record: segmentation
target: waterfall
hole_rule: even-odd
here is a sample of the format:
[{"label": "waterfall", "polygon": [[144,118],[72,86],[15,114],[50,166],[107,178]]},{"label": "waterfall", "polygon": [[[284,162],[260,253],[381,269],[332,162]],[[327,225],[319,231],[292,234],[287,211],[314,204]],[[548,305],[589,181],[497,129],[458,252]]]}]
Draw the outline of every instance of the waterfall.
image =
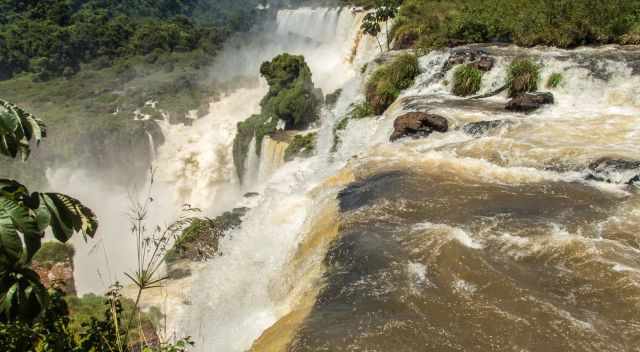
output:
[{"label": "waterfall", "polygon": [[157,155],[155,143],[152,134],[149,132],[147,131],[145,132],[148,138],[149,148],[150,155],[153,161],[154,160],[155,160]]},{"label": "waterfall", "polygon": [[262,153],[260,158],[259,175],[258,179],[261,181],[266,181],[278,168],[284,164],[284,156],[286,148],[289,144],[284,141],[280,141],[267,137],[263,139],[262,148]]}]

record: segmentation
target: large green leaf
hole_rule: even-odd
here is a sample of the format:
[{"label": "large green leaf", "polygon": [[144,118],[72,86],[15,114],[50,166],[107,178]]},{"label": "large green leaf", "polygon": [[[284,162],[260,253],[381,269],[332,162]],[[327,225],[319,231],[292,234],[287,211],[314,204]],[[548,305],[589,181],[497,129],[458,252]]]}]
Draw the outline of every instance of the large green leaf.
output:
[{"label": "large green leaf", "polygon": [[77,200],[71,197],[57,193],[44,193],[40,194],[41,202],[41,207],[44,206],[49,212],[51,216],[50,224],[55,237],[62,242],[66,242],[74,232],[80,232],[85,236],[93,237],[97,231],[98,223],[96,216],[92,211]]},{"label": "large green leaf", "polygon": [[46,135],[46,127],[43,121],[28,113],[19,107],[7,101],[0,99],[0,153],[14,158],[20,155],[22,160],[26,160],[30,153],[30,143],[33,139],[37,145]]},{"label": "large green leaf", "polygon": [[16,262],[21,258],[23,249],[22,243],[18,234],[18,229],[13,218],[15,216],[19,217],[24,215],[24,210],[12,199],[0,197],[0,264],[9,265]]}]

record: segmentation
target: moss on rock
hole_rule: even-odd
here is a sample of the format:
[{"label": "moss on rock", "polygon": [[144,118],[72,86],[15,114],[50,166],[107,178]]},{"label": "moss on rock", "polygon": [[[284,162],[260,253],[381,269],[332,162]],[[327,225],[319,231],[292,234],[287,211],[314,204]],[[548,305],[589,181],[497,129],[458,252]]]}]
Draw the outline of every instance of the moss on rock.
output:
[{"label": "moss on rock", "polygon": [[284,158],[285,161],[290,161],[297,157],[310,157],[316,149],[317,133],[309,133],[303,135],[299,134],[295,136],[285,151]]}]

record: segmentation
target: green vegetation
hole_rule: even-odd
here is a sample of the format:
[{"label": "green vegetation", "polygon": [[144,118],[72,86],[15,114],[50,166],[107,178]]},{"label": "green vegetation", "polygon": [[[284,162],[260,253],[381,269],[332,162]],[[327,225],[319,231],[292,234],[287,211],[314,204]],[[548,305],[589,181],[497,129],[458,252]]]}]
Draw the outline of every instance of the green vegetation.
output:
[{"label": "green vegetation", "polygon": [[209,259],[218,254],[219,242],[226,234],[229,231],[240,226],[242,217],[246,210],[239,208],[231,212],[226,212],[219,216],[213,219],[207,218],[189,218],[189,224],[182,232],[175,242],[172,248],[167,251],[165,255],[165,261],[169,266],[180,260],[187,259],[193,261],[201,261]]},{"label": "green vegetation", "polygon": [[312,79],[311,72],[303,57],[291,55],[285,53],[276,57],[270,62],[266,62],[261,65],[260,72],[269,84],[269,90],[266,96],[261,100],[261,113],[253,116],[238,124],[238,132],[235,138],[233,148],[234,162],[238,176],[242,180],[244,173],[245,161],[250,148],[250,144],[255,136],[256,152],[260,156],[262,140],[265,136],[275,132],[279,122],[282,121],[286,130],[299,130],[307,128],[310,124],[317,120],[322,97],[321,91],[315,89]]},{"label": "green vegetation", "polygon": [[63,262],[71,262],[75,253],[74,248],[69,244],[59,242],[55,241],[50,241],[44,243],[38,252],[34,255],[33,260],[41,264],[47,265],[52,264]]},{"label": "green vegetation", "polygon": [[[144,290],[155,287],[163,280],[155,277],[168,242],[176,232],[181,230],[186,221],[180,220],[164,229],[157,227],[152,236],[147,236],[144,220],[151,200],[134,207],[132,229],[138,241],[138,267],[135,272],[126,274],[138,288],[136,301],[132,304],[121,297],[119,291],[121,287],[117,284],[106,295],[105,308],[103,318],[89,317],[88,323],[81,313],[76,316],[81,332],[73,332],[70,327],[70,310],[61,290],[53,288],[46,289],[38,275],[31,267],[33,258],[40,258],[45,261],[67,258],[72,255],[72,249],[49,244],[42,246],[45,231],[50,231],[57,240],[63,243],[67,242],[73,234],[80,232],[86,237],[93,237],[97,230],[98,223],[92,211],[73,198],[59,193],[47,193],[29,192],[26,187],[14,180],[0,179],[0,344],[6,352],[38,351],[47,352],[132,351],[183,352],[193,344],[188,338],[169,343],[156,340],[153,344],[141,336],[148,332],[156,335],[153,327],[145,329],[145,319],[139,319],[136,327],[133,318],[140,318],[139,309],[140,296]],[[0,154],[13,158],[20,156],[25,161],[31,153],[31,142],[35,144],[45,137],[46,126],[42,121],[12,103],[0,99]],[[81,300],[75,307],[84,306]]]},{"label": "green vegetation", "polygon": [[[618,43],[623,44],[640,44],[640,3],[634,0],[593,1],[587,0],[454,0],[450,1],[430,0],[405,0],[401,6],[393,31],[397,43],[403,43],[404,47],[412,46],[426,49],[482,42],[499,42],[512,43],[522,46],[546,45],[567,48],[583,45]],[[359,0],[355,3],[370,1]]]},{"label": "green vegetation", "polygon": [[390,50],[391,37],[389,31],[389,21],[393,20],[397,15],[399,6],[401,1],[399,0],[377,0],[372,11],[366,14],[361,25],[361,31],[365,34],[375,37],[382,53],[383,48],[378,36],[382,31],[381,24],[384,24],[386,43],[386,49]]},{"label": "green vegetation", "polygon": [[284,158],[285,161],[290,161],[297,157],[301,157],[305,158],[311,156],[314,152],[316,147],[317,133],[314,132],[302,135],[299,134],[294,136],[294,138],[285,151]]},{"label": "green vegetation", "polygon": [[[163,142],[159,126],[153,121],[133,121],[134,113],[139,108],[156,119],[166,112],[172,122],[180,122],[190,110],[205,111],[212,96],[231,87],[208,78],[210,73],[207,67],[232,32],[243,31],[262,18],[262,14],[255,11],[259,0],[162,0],[158,1],[100,0],[58,0],[30,1],[0,0],[0,77],[0,96],[17,103],[39,116],[45,116],[49,127],[56,131],[49,140],[49,148],[42,148],[31,158],[44,167],[33,168],[0,156],[0,162],[8,166],[0,169],[0,177],[16,178],[33,187],[46,187],[45,169],[55,167],[86,170],[116,183],[129,186],[133,183],[142,183],[151,163],[148,132],[157,145]],[[143,107],[147,101],[157,101],[157,108]]]},{"label": "green vegetation", "polygon": [[513,97],[526,92],[535,92],[538,88],[538,84],[540,80],[540,66],[527,58],[515,58],[508,68],[507,77],[507,86],[509,90],[509,96]]},{"label": "green vegetation", "polygon": [[548,79],[547,78],[546,88],[551,89],[556,88],[562,83],[563,79],[563,77],[561,73],[552,73],[554,74],[550,75]]},{"label": "green vegetation", "polygon": [[472,66],[468,65],[461,65],[455,70],[453,80],[453,94],[459,96],[464,97],[469,96],[476,93],[480,90],[482,79],[483,72],[478,69]]},{"label": "green vegetation", "polygon": [[410,87],[420,72],[417,57],[411,54],[402,54],[394,59],[391,63],[383,65],[374,72],[367,83],[366,90],[366,101],[371,107],[376,115],[381,115],[400,95],[401,91]]},{"label": "green vegetation", "polygon": [[7,79],[22,72],[32,72],[34,80],[43,81],[62,76],[67,77],[77,74],[82,63],[96,62],[99,66],[111,66],[116,58],[152,54],[157,57],[170,52],[188,52],[198,49],[208,54],[214,54],[231,31],[248,29],[256,17],[253,12],[257,1],[245,0],[243,5],[236,1],[174,0],[163,0],[152,2],[117,0],[106,1],[98,0],[50,0],[30,2],[6,0],[0,3],[0,79]]}]

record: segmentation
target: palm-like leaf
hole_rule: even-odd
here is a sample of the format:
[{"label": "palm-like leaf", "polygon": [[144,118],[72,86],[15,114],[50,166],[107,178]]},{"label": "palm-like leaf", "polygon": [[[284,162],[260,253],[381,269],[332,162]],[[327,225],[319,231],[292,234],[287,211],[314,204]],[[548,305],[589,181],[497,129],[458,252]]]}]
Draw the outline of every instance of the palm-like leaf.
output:
[{"label": "palm-like leaf", "polygon": [[7,101],[0,99],[0,153],[15,159],[19,155],[22,160],[26,160],[30,153],[30,143],[33,139],[38,144],[46,135],[46,128],[44,122],[19,107]]}]

